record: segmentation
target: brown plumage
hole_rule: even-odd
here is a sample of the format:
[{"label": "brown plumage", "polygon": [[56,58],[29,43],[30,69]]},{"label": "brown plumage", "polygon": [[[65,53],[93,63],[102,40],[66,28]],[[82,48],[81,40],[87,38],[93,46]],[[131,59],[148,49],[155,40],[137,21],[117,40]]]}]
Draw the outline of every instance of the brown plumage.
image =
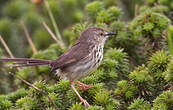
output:
[{"label": "brown plumage", "polygon": [[76,80],[83,77],[87,75],[96,69],[99,65],[100,64],[103,57],[103,49],[105,42],[109,35],[114,35],[114,33],[109,33],[106,31],[100,28],[89,28],[84,31],[72,47],[72,48],[67,51],[67,52],[58,57],[58,59],[54,60],[42,60],[38,59],[20,58],[16,58],[12,59],[8,58],[0,59],[0,61],[7,62],[15,62],[16,66],[22,67],[27,66],[49,65],[51,69],[51,71],[56,71],[57,74],[63,79],[65,79],[70,80],[71,84],[71,86],[85,106],[89,106],[88,102],[81,97],[75,88],[73,84],[73,82],[79,83],[79,86],[83,88],[84,89],[90,88],[91,86],[86,85],[77,81]]}]

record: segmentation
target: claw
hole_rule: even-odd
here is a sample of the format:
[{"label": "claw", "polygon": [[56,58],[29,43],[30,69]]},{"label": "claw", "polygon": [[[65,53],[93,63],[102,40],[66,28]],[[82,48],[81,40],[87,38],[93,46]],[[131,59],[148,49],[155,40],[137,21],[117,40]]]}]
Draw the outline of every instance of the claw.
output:
[{"label": "claw", "polygon": [[94,87],[93,85],[87,85],[78,81],[74,81],[79,84],[76,86],[81,88],[80,89],[80,90],[84,91],[88,91],[87,90]]},{"label": "claw", "polygon": [[88,102],[87,101],[83,99],[82,103],[83,102],[85,106],[85,107],[89,107],[90,106]]}]

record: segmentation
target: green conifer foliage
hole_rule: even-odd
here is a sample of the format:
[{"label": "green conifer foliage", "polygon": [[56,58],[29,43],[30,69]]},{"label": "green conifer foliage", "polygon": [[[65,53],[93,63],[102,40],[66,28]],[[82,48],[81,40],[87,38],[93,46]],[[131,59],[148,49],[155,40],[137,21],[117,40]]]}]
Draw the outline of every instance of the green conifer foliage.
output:
[{"label": "green conifer foliage", "polygon": [[138,109],[147,110],[151,110],[151,106],[149,102],[148,102],[143,99],[138,98],[134,100],[134,103],[133,101],[129,107],[128,106],[129,110],[140,110]]},{"label": "green conifer foliage", "polygon": [[166,81],[171,82],[173,81],[173,74],[172,76],[173,72],[173,67],[172,69],[173,65],[173,62],[171,58],[170,62],[169,62],[166,70],[163,74],[164,78]]},{"label": "green conifer foliage", "polygon": [[173,105],[173,92],[171,91],[164,91],[162,94],[157,97],[154,101],[153,108],[156,110],[161,110],[159,109],[167,110],[172,109]]},{"label": "green conifer foliage", "polygon": [[153,75],[153,76],[156,80],[160,80],[158,79],[162,78],[162,75],[164,71],[165,71],[170,60],[170,57],[167,52],[162,51],[158,51],[151,57],[150,58],[148,64],[148,68],[151,75]]},{"label": "green conifer foliage", "polygon": [[[90,27],[99,27],[111,32],[117,33],[107,39],[104,49],[104,57],[100,66],[91,74],[79,80],[80,82],[91,85],[94,87],[82,92],[75,82],[76,89],[83,98],[86,99],[91,106],[87,108],[80,102],[80,100],[70,86],[70,81],[62,80],[53,72],[51,74],[49,66],[29,67],[19,69],[11,68],[12,64],[0,62],[0,110],[56,110],[55,106],[50,102],[50,97],[60,110],[171,110],[173,106],[173,59],[171,47],[172,47],[172,33],[171,28],[172,20],[173,0],[135,0],[131,1],[123,0],[47,0],[49,7],[45,6],[45,2],[41,1],[35,4],[34,0],[0,0],[0,34],[3,38],[14,55],[16,57],[34,58],[41,59],[52,60],[56,59],[71,48],[77,39],[84,30]],[[45,22],[53,33],[56,35],[59,30],[62,39],[61,43],[65,44],[66,49],[62,49],[58,44],[56,44],[42,24],[43,20]],[[22,20],[24,23],[38,52],[33,54],[32,50],[28,43],[22,26],[20,25]],[[43,91],[42,93],[18,79],[8,74],[10,72],[35,85],[39,89]],[[8,54],[0,42],[0,58],[9,58]],[[50,18],[48,10],[52,13],[53,17]],[[57,23],[52,23],[53,18]],[[57,26],[57,29],[53,27]]]}]

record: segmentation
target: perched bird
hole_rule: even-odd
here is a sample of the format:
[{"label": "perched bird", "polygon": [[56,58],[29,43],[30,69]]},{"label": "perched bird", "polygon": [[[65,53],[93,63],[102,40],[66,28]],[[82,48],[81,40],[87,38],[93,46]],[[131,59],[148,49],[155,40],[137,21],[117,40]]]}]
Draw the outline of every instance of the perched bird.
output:
[{"label": "perched bird", "polygon": [[80,99],[83,104],[87,107],[90,106],[88,102],[80,96],[80,95],[77,91],[74,86],[74,82],[78,83],[79,84],[78,87],[80,87],[85,90],[91,88],[92,86],[84,84],[78,81],[77,80],[89,74],[97,68],[101,62],[103,58],[103,50],[106,39],[111,35],[112,35],[116,34],[112,32],[108,32],[103,29],[94,27],[95,28],[89,28],[83,31],[78,39],[72,47],[65,53],[58,57],[58,59],[54,60],[43,60],[39,59],[21,58],[8,58],[0,59],[0,61],[5,62],[17,62],[13,64],[18,64],[19,67],[32,66],[45,65],[49,65],[51,69],[51,71],[56,71],[56,72],[60,78],[71,81],[70,82],[70,84],[72,88],[77,95]]}]

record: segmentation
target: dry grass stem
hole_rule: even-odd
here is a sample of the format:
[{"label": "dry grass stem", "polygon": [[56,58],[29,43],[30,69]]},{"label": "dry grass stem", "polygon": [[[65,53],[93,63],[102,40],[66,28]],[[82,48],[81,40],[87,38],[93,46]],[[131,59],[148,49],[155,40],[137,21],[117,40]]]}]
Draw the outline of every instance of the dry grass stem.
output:
[{"label": "dry grass stem", "polygon": [[[1,35],[0,36],[0,40],[2,44],[7,52],[9,54],[10,58],[15,58],[11,51],[6,43],[3,39]],[[20,69],[21,68],[17,68],[19,72]]]},{"label": "dry grass stem", "polygon": [[61,45],[62,45],[66,48],[61,35],[57,24],[52,12],[50,8],[49,4],[47,0],[43,0],[45,5],[48,12],[48,14],[49,16],[55,31],[56,36],[61,43]]},{"label": "dry grass stem", "polygon": [[7,45],[3,39],[1,35],[0,36],[0,40],[5,49],[12,59],[13,57],[14,59],[14,56]]},{"label": "dry grass stem", "polygon": [[135,7],[134,17],[136,18],[138,16],[139,6],[140,5],[136,4]]},{"label": "dry grass stem", "polygon": [[42,23],[45,28],[49,33],[54,40],[55,40],[62,50],[64,50],[65,49],[61,42],[59,41],[55,35],[48,26],[45,22],[42,22]]},{"label": "dry grass stem", "polygon": [[24,23],[24,21],[21,21],[21,24],[24,30],[25,35],[30,46],[34,54],[37,54],[38,52],[35,47],[34,43],[33,43],[28,31]]}]

